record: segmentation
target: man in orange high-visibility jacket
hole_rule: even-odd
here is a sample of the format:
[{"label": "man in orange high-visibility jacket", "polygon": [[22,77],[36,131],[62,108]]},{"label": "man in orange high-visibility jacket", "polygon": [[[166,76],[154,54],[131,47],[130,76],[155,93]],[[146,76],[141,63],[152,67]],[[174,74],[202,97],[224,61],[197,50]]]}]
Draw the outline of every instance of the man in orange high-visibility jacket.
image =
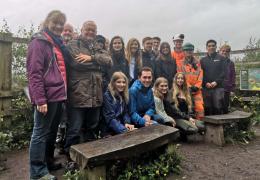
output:
[{"label": "man in orange high-visibility jacket", "polygon": [[173,38],[174,48],[174,52],[173,50],[171,54],[172,56],[176,61],[177,69],[178,70],[180,68],[183,63],[184,57],[184,53],[182,47],[184,39],[184,34],[176,34]]},{"label": "man in orange high-visibility jacket", "polygon": [[185,55],[182,66],[179,70],[179,72],[183,72],[185,75],[188,87],[190,88],[191,95],[194,103],[194,109],[196,117],[196,119],[202,119],[204,116],[204,106],[202,92],[203,71],[201,68],[200,61],[195,58],[193,54],[194,50],[194,46],[190,43],[185,43],[183,47],[184,55]]}]

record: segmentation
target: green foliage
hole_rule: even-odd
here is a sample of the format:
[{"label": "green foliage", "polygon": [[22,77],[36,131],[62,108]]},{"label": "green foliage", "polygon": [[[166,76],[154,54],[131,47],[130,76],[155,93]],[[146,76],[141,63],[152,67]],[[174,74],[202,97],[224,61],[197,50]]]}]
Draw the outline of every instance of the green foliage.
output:
[{"label": "green foliage", "polygon": [[0,28],[0,33],[11,33],[10,29],[6,20],[4,19],[3,18],[3,22]]},{"label": "green foliage", "polygon": [[[137,180],[164,179],[170,174],[175,174],[179,175],[181,171],[180,165],[182,158],[178,153],[177,146],[169,144],[167,148],[163,147],[151,152],[144,153],[139,157],[132,158],[127,160],[116,161],[109,164],[113,164],[107,168],[107,180]],[[87,180],[87,171],[77,171],[73,172],[69,171],[62,176],[66,180]]]},{"label": "green foliage", "polygon": [[138,158],[134,158],[129,161],[124,169],[117,168],[118,172],[114,175],[110,173],[110,179],[114,179],[116,178],[119,180],[123,180],[128,179],[126,180],[140,179],[144,180],[153,179],[163,179],[168,175],[172,173],[175,174],[180,174],[181,169],[180,164],[182,157],[178,154],[177,150],[177,146],[171,145],[169,145],[166,149],[166,151],[164,148],[157,151],[150,152],[145,154]]},{"label": "green foliage", "polygon": [[[243,61],[260,61],[260,52],[255,51],[253,52],[249,52],[245,53],[245,55],[243,59]],[[249,42],[245,49],[247,49],[260,48],[260,39],[258,39],[251,37],[249,40]]]},{"label": "green foliage", "polygon": [[11,141],[12,137],[11,134],[7,134],[2,132],[0,132],[0,153],[2,153],[8,150],[9,149],[8,145]]},{"label": "green foliage", "polygon": [[86,179],[85,176],[84,172],[83,171],[79,171],[77,170],[73,172],[69,171],[64,174],[63,177],[64,180],[81,180]]},{"label": "green foliage", "polygon": [[[27,85],[26,68],[26,59],[27,49],[28,45],[23,43],[13,43],[12,50],[13,58],[12,63],[13,87],[17,88],[15,89],[20,89]],[[35,28],[32,24],[29,30],[27,30],[23,27],[19,27],[19,29],[16,35],[16,36],[26,38],[29,40],[34,33],[35,33]]]},{"label": "green foliage", "polygon": [[255,136],[255,132],[253,130],[252,132],[251,125],[250,127],[251,121],[249,120],[247,121],[241,121],[237,123],[235,123],[229,124],[224,126],[224,132],[225,140],[227,143],[231,143],[234,144],[238,142],[238,143],[247,144],[249,143],[249,141],[253,140]]},{"label": "green foliage", "polygon": [[0,122],[1,128],[0,130],[2,134],[2,138],[0,141],[1,143],[0,148],[4,151],[15,149],[20,149],[28,145],[29,143],[33,125],[33,116],[32,107],[24,95],[18,95],[18,97],[12,100],[12,105],[13,109],[11,122],[8,126],[4,125],[5,121]]},{"label": "green foliage", "polygon": [[236,143],[236,142],[248,144],[250,140],[251,140],[255,137],[255,133],[252,129],[252,126],[260,123],[260,99],[259,95],[256,95],[253,100],[248,102],[244,101],[242,97],[240,96],[235,96],[231,99],[231,103],[234,109],[238,109],[249,112],[253,113],[252,117],[248,120],[242,121],[235,123],[229,124],[224,127],[225,139],[227,142]]},{"label": "green foliage", "polygon": [[[26,72],[26,62],[27,44],[13,43],[12,50],[12,57],[13,55],[12,64],[12,87],[16,92],[16,96],[12,100],[12,115],[11,119],[3,120],[3,116],[0,120],[0,148],[2,152],[12,149],[19,149],[24,147],[28,145],[30,138],[32,130],[33,122],[33,114],[31,105],[21,91],[27,83]],[[16,37],[21,37],[29,39],[35,31],[34,25],[31,25],[28,31],[25,27],[19,27],[19,31],[12,36]],[[12,33],[8,25],[6,20],[3,20],[0,27],[0,33]]]}]

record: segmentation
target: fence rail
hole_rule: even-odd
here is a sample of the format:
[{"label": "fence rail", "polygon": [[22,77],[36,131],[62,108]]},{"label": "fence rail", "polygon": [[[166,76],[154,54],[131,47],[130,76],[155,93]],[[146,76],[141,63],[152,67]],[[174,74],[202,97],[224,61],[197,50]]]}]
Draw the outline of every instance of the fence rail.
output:
[{"label": "fence rail", "polygon": [[6,116],[11,115],[10,111],[11,109],[12,91],[12,44],[15,43],[27,43],[30,41],[29,40],[25,38],[13,37],[11,33],[0,33],[0,115],[2,115]]},{"label": "fence rail", "polygon": [[[17,37],[12,37],[14,36],[10,33],[0,33],[0,116],[3,115],[10,115],[10,114],[11,101],[13,97],[12,94],[12,45],[14,43],[23,43],[27,44],[29,41],[29,39]],[[231,54],[241,54],[251,52],[259,52],[260,48],[253,48],[255,49],[235,50],[231,51]],[[201,53],[196,53],[196,55],[201,56],[205,55],[207,53],[203,52],[199,52]],[[250,62],[253,63],[258,67],[259,67],[259,62]],[[238,62],[238,66],[241,66],[240,62]],[[243,61],[242,66],[246,65],[244,63]]]}]

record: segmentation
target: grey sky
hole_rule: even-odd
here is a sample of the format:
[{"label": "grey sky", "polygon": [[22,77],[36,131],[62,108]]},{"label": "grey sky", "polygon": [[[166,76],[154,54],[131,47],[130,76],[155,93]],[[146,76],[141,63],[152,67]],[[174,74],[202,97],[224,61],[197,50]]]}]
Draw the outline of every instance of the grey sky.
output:
[{"label": "grey sky", "polygon": [[68,21],[79,29],[85,20],[95,20],[98,26],[98,33],[106,36],[110,38],[116,35],[121,35],[126,41],[132,37],[136,37],[140,40],[146,36],[157,36],[161,37],[163,41],[167,41],[171,43],[172,36],[176,33],[185,33],[185,42],[192,42],[198,49],[205,50],[205,42],[211,38],[216,39],[220,44],[227,40],[234,49],[241,49],[245,47],[248,42],[250,37],[260,38],[260,0],[184,0],[180,1],[174,0],[12,0],[4,1],[2,0],[0,10],[0,18],[5,18],[13,31],[17,30],[19,26],[29,27],[31,23],[38,25],[43,21],[49,11],[56,9],[63,11],[67,16]]}]

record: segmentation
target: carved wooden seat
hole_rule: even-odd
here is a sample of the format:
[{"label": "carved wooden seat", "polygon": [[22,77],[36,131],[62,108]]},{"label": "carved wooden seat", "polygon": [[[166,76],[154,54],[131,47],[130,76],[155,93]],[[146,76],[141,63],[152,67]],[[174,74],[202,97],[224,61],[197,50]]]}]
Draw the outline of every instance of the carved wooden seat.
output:
[{"label": "carved wooden seat", "polygon": [[136,156],[142,153],[150,151],[167,144],[175,140],[179,136],[178,129],[172,127],[161,125],[154,125],[152,126],[144,127],[133,131],[125,133],[94,141],[76,145],[72,146],[70,152],[71,157],[74,161],[78,163],[81,169],[87,169],[87,175],[89,179],[106,179],[106,162],[109,162],[109,160],[113,160],[131,157],[132,156]]},{"label": "carved wooden seat", "polygon": [[225,144],[223,126],[224,124],[236,122],[250,118],[250,116],[253,114],[241,111],[235,111],[227,114],[217,115],[205,116],[203,120],[204,120],[206,127],[205,141],[208,142],[213,143],[217,145],[223,146]]}]

